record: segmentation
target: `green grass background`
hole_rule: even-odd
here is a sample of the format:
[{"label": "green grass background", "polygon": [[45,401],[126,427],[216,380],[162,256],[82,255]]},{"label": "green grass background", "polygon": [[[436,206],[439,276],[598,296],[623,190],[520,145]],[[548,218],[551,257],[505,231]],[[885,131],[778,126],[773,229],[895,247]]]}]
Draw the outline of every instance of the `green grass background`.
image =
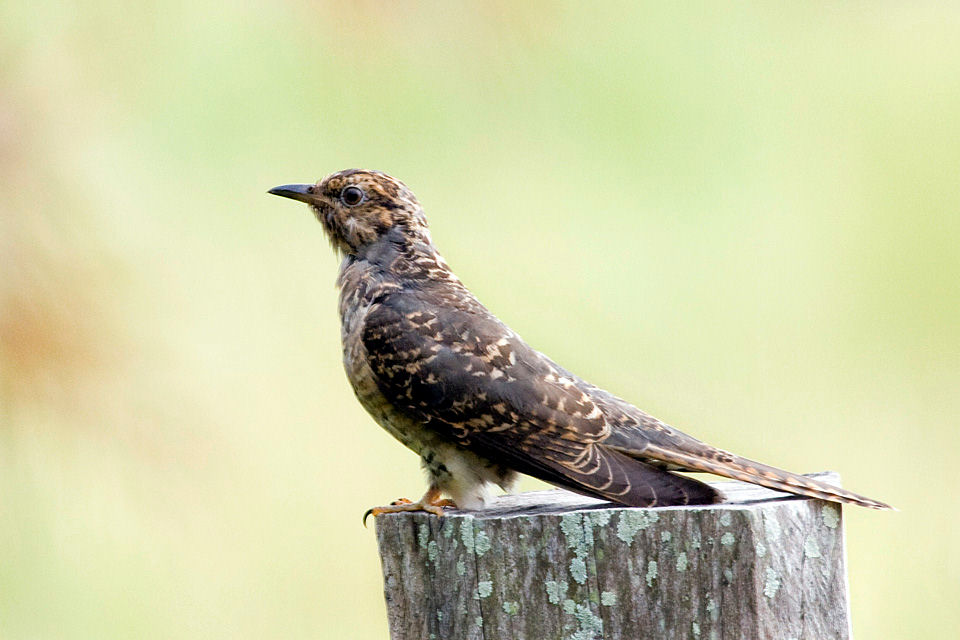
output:
[{"label": "green grass background", "polygon": [[416,458],[375,426],[356,403],[342,374],[333,284],[337,263],[307,208],[265,194],[275,184],[310,181],[348,166],[382,169],[408,182],[426,207],[435,241],[455,270],[489,307],[533,344],[575,372],[714,444],[797,471],[840,470],[847,486],[900,507],[899,514],[846,508],[853,629],[862,638],[951,637],[960,622],[960,522],[955,500],[960,481],[960,10],[948,3],[690,3],[678,8],[633,3],[141,2],[0,2],[0,638],[385,638],[387,632],[374,534],[359,524],[365,508],[424,489]]}]

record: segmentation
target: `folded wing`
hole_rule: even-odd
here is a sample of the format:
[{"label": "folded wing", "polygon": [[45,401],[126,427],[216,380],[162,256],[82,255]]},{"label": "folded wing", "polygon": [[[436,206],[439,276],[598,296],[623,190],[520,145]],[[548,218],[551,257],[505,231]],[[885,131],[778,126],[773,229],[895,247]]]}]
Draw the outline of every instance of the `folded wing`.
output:
[{"label": "folded wing", "polygon": [[396,408],[487,459],[573,491],[633,506],[653,506],[714,503],[719,499],[717,492],[704,483],[663,470],[604,444],[612,429],[603,411],[574,378],[525,343],[492,315],[426,304],[408,293],[384,296],[367,316],[362,340],[381,391]]}]

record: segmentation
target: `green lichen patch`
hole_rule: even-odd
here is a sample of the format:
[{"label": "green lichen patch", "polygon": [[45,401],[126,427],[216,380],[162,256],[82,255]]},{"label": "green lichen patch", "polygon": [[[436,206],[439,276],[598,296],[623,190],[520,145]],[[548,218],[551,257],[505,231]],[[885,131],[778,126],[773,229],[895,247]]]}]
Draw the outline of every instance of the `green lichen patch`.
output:
[{"label": "green lichen patch", "polygon": [[580,557],[574,557],[570,563],[570,573],[572,578],[579,584],[585,584],[587,575],[587,569],[585,559]]},{"label": "green lichen patch", "polygon": [[766,555],[767,549],[765,545],[761,541],[757,541],[755,545],[755,549],[757,556],[762,558]]},{"label": "green lichen patch", "polygon": [[701,634],[701,631],[700,626],[696,621],[692,622],[692,626],[691,630],[693,635],[695,638],[699,638]]},{"label": "green lichen patch", "polygon": [[780,587],[781,581],[776,571],[769,567],[766,570],[766,576],[765,578],[763,592],[765,596],[772,599],[777,593]]},{"label": "green lichen patch", "polygon": [[582,605],[576,605],[573,615],[577,621],[579,628],[571,637],[570,635],[571,640],[594,640],[595,638],[602,637],[603,625],[602,619],[593,613],[589,606]]},{"label": "green lichen patch", "polygon": [[804,555],[808,558],[820,558],[821,556],[819,545],[816,539],[812,537],[808,537],[804,542]]},{"label": "green lichen patch", "polygon": [[575,611],[577,606],[575,602],[571,599],[565,599],[562,606],[565,613],[569,614],[573,614]]},{"label": "green lichen patch", "polygon": [[648,587],[652,587],[653,580],[655,580],[658,576],[658,566],[656,560],[650,560],[648,563],[645,578]]},{"label": "green lichen patch", "polygon": [[502,605],[502,609],[505,614],[512,616],[517,615],[519,612],[520,606],[518,602],[512,601],[505,601]]},{"label": "green lichen patch", "polygon": [[609,591],[602,591],[600,598],[600,603],[605,606],[616,606],[617,602],[617,594],[613,592]]},{"label": "green lichen patch", "polygon": [[721,544],[725,546],[729,546],[735,543],[736,539],[733,533],[729,532],[725,532],[722,536],[720,540]]},{"label": "green lichen patch", "polygon": [[430,533],[429,528],[427,524],[421,523],[418,528],[418,533],[417,537],[420,548],[426,550],[429,539]]},{"label": "green lichen patch", "polygon": [[840,521],[840,507],[833,504],[827,504],[822,507],[822,513],[821,515],[824,525],[831,529],[836,529]]},{"label": "green lichen patch", "polygon": [[560,526],[566,540],[567,546],[576,552],[585,551],[586,538],[581,516],[577,514],[566,514],[561,517]]},{"label": "green lichen patch", "polygon": [[547,581],[545,584],[545,588],[547,593],[549,602],[552,604],[560,604],[566,594],[568,587],[568,583],[565,581]]},{"label": "green lichen patch", "polygon": [[585,584],[587,576],[587,566],[586,562],[587,556],[594,542],[592,529],[585,528],[583,518],[577,514],[567,514],[561,517],[560,527],[565,537],[568,548],[572,549],[575,556],[570,562],[569,570],[573,580],[580,584]]},{"label": "green lichen patch", "polygon": [[629,546],[631,546],[636,535],[639,531],[644,530],[659,520],[659,515],[655,512],[639,510],[626,510],[619,513],[617,529],[617,534],[618,538]]},{"label": "green lichen patch", "polygon": [[681,552],[677,555],[675,568],[677,572],[685,572],[688,567],[688,560],[686,552]]},{"label": "green lichen patch", "polygon": [[693,549],[698,550],[702,547],[701,537],[701,533],[699,529],[695,529],[692,534],[690,542]]},{"label": "green lichen patch", "polygon": [[465,563],[463,559],[458,559],[456,566],[456,572],[458,576],[464,576],[466,572],[466,567]]},{"label": "green lichen patch", "polygon": [[462,519],[460,523],[460,532],[461,540],[468,552],[469,553],[474,553],[474,537],[473,516],[469,516]]},{"label": "green lichen patch", "polygon": [[663,532],[662,530],[660,537],[661,541],[665,543],[670,541],[672,537],[672,535],[670,531],[664,530]]},{"label": "green lichen patch", "polygon": [[593,511],[589,514],[589,518],[592,525],[600,527],[604,527],[608,525],[610,521],[612,513],[611,510],[596,510],[598,511]]},{"label": "green lichen patch", "polygon": [[474,549],[477,556],[483,556],[491,547],[490,539],[484,531],[478,529],[474,533]]},{"label": "green lichen patch", "polygon": [[428,558],[430,562],[434,562],[438,556],[439,552],[439,548],[437,543],[435,540],[431,540],[427,545]]},{"label": "green lichen patch", "polygon": [[488,580],[483,581],[478,581],[477,592],[474,597],[474,599],[482,599],[488,597],[492,594],[492,581]]},{"label": "green lichen patch", "polygon": [[732,521],[732,516],[730,511],[724,511],[720,516],[719,521],[722,526],[729,526]]},{"label": "green lichen patch", "polygon": [[716,602],[713,598],[708,598],[706,608],[706,610],[711,620],[716,621],[719,617],[719,608]]}]

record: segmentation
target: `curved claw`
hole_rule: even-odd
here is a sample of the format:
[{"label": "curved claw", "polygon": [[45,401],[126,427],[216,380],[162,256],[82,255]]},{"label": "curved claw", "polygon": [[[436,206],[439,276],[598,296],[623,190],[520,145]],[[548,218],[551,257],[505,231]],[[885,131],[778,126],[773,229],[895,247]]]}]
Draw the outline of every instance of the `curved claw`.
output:
[{"label": "curved claw", "polygon": [[455,503],[448,499],[440,499],[440,494],[439,490],[431,489],[418,502],[413,502],[408,499],[402,498],[395,501],[390,505],[368,509],[363,516],[363,523],[366,528],[367,518],[371,515],[376,516],[386,513],[394,513],[418,511],[423,511],[434,515],[438,517],[444,517],[443,507],[456,507]]}]

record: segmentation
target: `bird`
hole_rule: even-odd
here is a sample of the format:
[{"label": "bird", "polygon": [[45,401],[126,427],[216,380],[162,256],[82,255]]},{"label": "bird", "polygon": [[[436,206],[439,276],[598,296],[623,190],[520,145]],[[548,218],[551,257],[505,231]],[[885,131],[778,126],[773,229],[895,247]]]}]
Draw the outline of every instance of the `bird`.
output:
[{"label": "bird", "polygon": [[814,479],[747,459],[705,443],[648,414],[615,395],[576,376],[536,350],[486,308],[456,276],[434,245],[424,212],[413,192],[402,182],[378,170],[350,169],[330,174],[314,184],[287,184],[270,189],[267,193],[307,203],[341,260],[337,280],[344,370],[357,399],[379,425],[419,456],[429,488],[417,502],[404,499],[368,510],[364,516],[420,510],[442,517],[445,506],[477,511],[490,503],[497,487],[509,492],[521,473],[574,492],[631,507],[650,507],[716,504],[725,499],[716,488],[681,472],[705,472],[797,495],[879,509],[892,509],[889,505]]}]

